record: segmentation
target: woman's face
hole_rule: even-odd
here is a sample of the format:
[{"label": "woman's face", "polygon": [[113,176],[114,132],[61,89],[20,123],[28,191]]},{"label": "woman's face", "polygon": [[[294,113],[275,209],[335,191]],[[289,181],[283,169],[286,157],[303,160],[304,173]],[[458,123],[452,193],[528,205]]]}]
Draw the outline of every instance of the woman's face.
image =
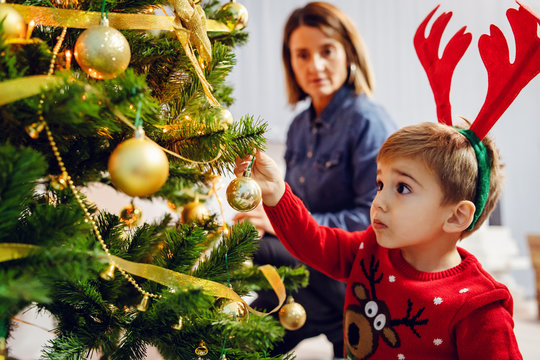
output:
[{"label": "woman's face", "polygon": [[348,75],[346,51],[343,45],[338,41],[326,35],[317,27],[305,26],[300,26],[292,32],[289,40],[289,44],[291,57],[291,64],[296,80],[303,91],[311,97],[315,110],[319,113],[327,106],[334,94],[346,81]]}]

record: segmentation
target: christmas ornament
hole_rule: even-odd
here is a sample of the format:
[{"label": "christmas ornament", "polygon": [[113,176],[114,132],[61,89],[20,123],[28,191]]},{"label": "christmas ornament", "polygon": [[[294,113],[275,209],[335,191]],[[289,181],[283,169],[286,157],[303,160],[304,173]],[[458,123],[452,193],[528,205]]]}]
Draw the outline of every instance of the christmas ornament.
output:
[{"label": "christmas ornament", "polygon": [[235,320],[247,320],[249,317],[249,312],[244,303],[239,301],[228,301],[221,307],[220,312]]},{"label": "christmas ornament", "polygon": [[218,114],[219,122],[220,126],[225,130],[232,126],[234,120],[232,115],[230,111],[228,109],[222,108],[221,108]]},{"label": "christmas ornament", "polygon": [[126,226],[130,227],[134,227],[139,225],[141,221],[142,216],[142,212],[140,208],[131,203],[123,208],[120,213],[119,216],[120,219]]},{"label": "christmas ornament", "polygon": [[100,275],[101,278],[107,281],[111,281],[114,279],[115,265],[111,263],[107,268],[107,269],[101,272]]},{"label": "christmas ornament", "polygon": [[294,301],[293,297],[289,296],[285,305],[280,309],[279,314],[279,319],[284,328],[288,330],[297,330],[303,326],[306,320],[306,313],[303,307],[299,304]]},{"label": "christmas ornament", "polygon": [[171,327],[176,330],[181,330],[183,327],[183,317],[181,316],[180,315],[178,323],[172,325]]},{"label": "christmas ornament", "polygon": [[49,175],[50,182],[49,183],[52,188],[58,191],[62,191],[63,190],[68,186],[67,179],[65,175],[66,174],[61,174],[56,176],[54,175]]},{"label": "christmas ornament", "polygon": [[147,311],[149,302],[149,297],[148,295],[144,295],[144,296],[140,303],[137,307],[137,309],[138,311],[143,312]]},{"label": "christmas ornament", "polygon": [[90,27],[80,34],[76,42],[74,49],[74,55],[77,62],[83,71],[93,78],[98,79],[110,79],[114,78],[126,70],[129,64],[131,55],[129,43],[120,31],[108,26],[109,22],[107,18],[102,18],[100,24]]},{"label": "christmas ornament", "polygon": [[25,130],[29,136],[33,139],[38,139],[39,135],[44,128],[45,126],[45,122],[41,121],[40,122],[36,122],[29,125],[25,126]]},{"label": "christmas ornament", "polygon": [[161,188],[168,178],[169,168],[167,157],[161,148],[152,141],[144,138],[144,131],[140,129],[136,131],[136,136],[119,144],[110,156],[108,164],[108,168],[112,182],[116,188],[133,197],[144,197],[152,194]]},{"label": "christmas ornament", "polygon": [[181,224],[185,224],[203,220],[210,217],[210,213],[207,207],[196,198],[193,202],[186,204],[183,208],[181,215]]},{"label": "christmas ornament", "polygon": [[11,6],[7,4],[2,0],[0,0],[0,23],[3,19],[3,36],[7,39],[25,38],[26,33],[26,25],[22,16]]},{"label": "christmas ornament", "polygon": [[223,11],[225,14],[226,25],[232,30],[242,30],[247,25],[248,19],[248,12],[246,8],[241,4],[233,0],[228,3],[224,5],[220,8],[220,11]]},{"label": "christmas ornament", "polygon": [[203,356],[208,354],[208,350],[206,346],[204,341],[202,340],[201,340],[198,347],[195,350],[195,354],[199,356]]},{"label": "christmas ornament", "polygon": [[248,176],[242,176],[231,181],[226,190],[227,201],[233,209],[243,212],[247,212],[252,210],[257,207],[261,200],[262,196],[260,187],[255,180]]}]

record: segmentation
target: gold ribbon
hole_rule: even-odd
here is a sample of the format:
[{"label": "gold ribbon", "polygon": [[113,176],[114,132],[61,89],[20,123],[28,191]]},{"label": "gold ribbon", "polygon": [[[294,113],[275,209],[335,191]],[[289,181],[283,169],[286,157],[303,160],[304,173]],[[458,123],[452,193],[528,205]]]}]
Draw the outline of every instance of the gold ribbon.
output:
[{"label": "gold ribbon", "polygon": [[35,76],[30,76],[4,81],[0,83],[0,106],[37,94],[43,89],[49,89],[62,83],[61,78],[45,75],[37,75]]},{"label": "gold ribbon", "polygon": [[[67,9],[61,9],[49,7],[31,6],[15,4],[9,4],[21,14],[26,23],[29,23],[32,19],[36,25],[77,28],[87,28],[100,23],[101,16],[101,12],[95,12]],[[109,26],[119,29],[128,30],[161,30],[174,31],[172,24],[174,17],[163,15],[135,14],[114,13],[108,13]],[[230,29],[223,23],[210,19],[206,19],[206,27],[209,32],[230,32]]]},{"label": "gold ribbon", "polygon": [[[200,287],[207,294],[217,297],[242,302],[250,312],[260,316],[267,315],[276,311],[283,305],[286,297],[286,293],[284,285],[279,275],[274,267],[270,265],[265,265],[258,267],[268,281],[278,298],[278,305],[268,313],[264,313],[257,311],[252,308],[232,289],[222,284],[212,281],[191,276],[150,264],[132,262],[113,255],[107,256],[99,256],[104,260],[113,262],[118,267],[133,275],[141,277],[159,283],[168,287],[186,287],[191,286]],[[0,243],[0,262],[8,261],[23,258],[28,256],[33,252],[39,250],[40,246],[26,244],[14,243]]]},{"label": "gold ribbon", "polygon": [[[112,13],[108,14],[109,26],[119,29],[165,30],[174,31],[194,69],[201,83],[204,92],[211,106],[220,107],[219,103],[211,93],[212,87],[205,77],[203,67],[211,61],[211,45],[206,31],[215,31],[219,32],[230,31],[226,25],[218,22],[206,19],[204,12],[200,6],[191,0],[171,0],[170,3],[174,10],[176,17],[157,15]],[[23,17],[27,23],[33,20],[35,25],[40,25],[75,28],[87,28],[91,26],[100,24],[101,12],[95,12],[34,6],[18,5],[13,6]],[[195,57],[192,45],[198,50],[199,60]]]}]

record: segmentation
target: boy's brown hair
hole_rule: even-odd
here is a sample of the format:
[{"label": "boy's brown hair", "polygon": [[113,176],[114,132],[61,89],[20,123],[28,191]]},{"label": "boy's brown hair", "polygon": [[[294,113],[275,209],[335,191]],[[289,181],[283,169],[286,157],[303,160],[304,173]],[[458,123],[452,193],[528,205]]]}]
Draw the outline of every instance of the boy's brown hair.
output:
[{"label": "boy's brown hair", "polygon": [[[388,138],[379,151],[377,162],[403,158],[413,158],[422,160],[425,164],[437,177],[443,193],[443,205],[464,200],[475,202],[478,179],[478,164],[474,150],[467,138],[452,127],[436,123],[427,122],[405,127],[397,131]],[[482,141],[491,161],[490,182],[489,195],[485,207],[476,224],[472,230],[466,230],[461,237],[466,237],[480,227],[494,208],[501,193],[503,182],[503,167],[498,152],[493,141],[486,136]]]}]

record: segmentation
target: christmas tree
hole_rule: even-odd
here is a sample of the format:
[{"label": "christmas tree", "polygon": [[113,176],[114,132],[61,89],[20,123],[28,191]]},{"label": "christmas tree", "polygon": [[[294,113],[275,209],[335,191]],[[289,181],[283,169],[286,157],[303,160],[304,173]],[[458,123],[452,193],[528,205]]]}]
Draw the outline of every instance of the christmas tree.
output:
[{"label": "christmas tree", "polygon": [[[220,175],[231,172],[236,158],[264,148],[266,124],[247,115],[233,122],[227,109],[233,103],[232,90],[225,78],[235,63],[234,48],[248,40],[244,28],[248,14],[241,4],[182,0],[89,0],[55,1],[31,0],[0,4],[0,246],[0,359],[6,358],[10,343],[5,343],[14,325],[13,315],[32,305],[56,318],[55,338],[44,348],[43,359],[81,359],[96,351],[105,359],[143,359],[148,345],[155,346],[165,359],[263,359],[285,330],[274,317],[261,315],[247,306],[241,296],[260,289],[274,289],[283,303],[283,286],[290,290],[306,285],[307,277],[304,268],[257,268],[248,263],[257,245],[257,231],[248,223],[229,226],[218,213],[210,211],[204,201],[216,196],[215,184]],[[167,214],[152,223],[141,223],[138,207],[128,204],[120,214],[112,214],[95,207],[80,190],[92,182],[105,183],[133,197],[167,200],[169,207],[183,210],[180,223]],[[257,202],[256,195],[233,193],[229,195]]]}]

